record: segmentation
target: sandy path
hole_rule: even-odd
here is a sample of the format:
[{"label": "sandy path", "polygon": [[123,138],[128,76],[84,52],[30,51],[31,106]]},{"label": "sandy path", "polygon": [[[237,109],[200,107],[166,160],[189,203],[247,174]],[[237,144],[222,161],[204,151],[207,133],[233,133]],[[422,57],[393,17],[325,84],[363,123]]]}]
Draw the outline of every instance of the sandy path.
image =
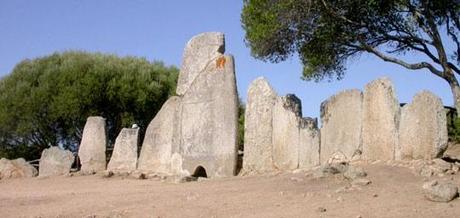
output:
[{"label": "sandy path", "polygon": [[[113,178],[102,178],[98,176],[90,176],[20,179],[0,181],[0,217],[197,217],[365,217],[460,217],[460,199],[447,203],[436,203],[425,200],[421,188],[424,178],[413,175],[409,169],[379,165],[365,166],[372,184],[360,189],[337,193],[336,190],[347,185],[348,181],[338,177],[332,177],[317,179],[303,174],[287,174],[230,178],[178,184],[165,183],[160,181]],[[460,176],[447,177],[460,186]],[[326,212],[320,212],[319,207],[325,208]]]}]

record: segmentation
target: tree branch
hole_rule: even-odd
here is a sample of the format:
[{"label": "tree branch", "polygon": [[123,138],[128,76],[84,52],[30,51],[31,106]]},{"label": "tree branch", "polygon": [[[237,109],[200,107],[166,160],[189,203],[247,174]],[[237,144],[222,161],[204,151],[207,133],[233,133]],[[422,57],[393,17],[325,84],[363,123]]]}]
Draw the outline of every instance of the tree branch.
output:
[{"label": "tree branch", "polygon": [[415,70],[426,68],[427,69],[434,74],[444,79],[443,72],[438,70],[433,66],[430,64],[426,62],[422,62],[413,64],[408,63],[402,60],[389,56],[388,56],[374,48],[362,42],[361,41],[361,45],[364,50],[375,55],[385,61],[388,62],[394,63],[404,67],[408,69]]}]

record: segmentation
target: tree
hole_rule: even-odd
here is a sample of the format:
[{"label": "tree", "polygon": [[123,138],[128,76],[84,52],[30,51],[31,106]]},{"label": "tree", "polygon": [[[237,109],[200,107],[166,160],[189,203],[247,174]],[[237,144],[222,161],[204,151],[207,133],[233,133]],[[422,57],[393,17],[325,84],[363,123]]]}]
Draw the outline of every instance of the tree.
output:
[{"label": "tree", "polygon": [[[344,76],[346,60],[364,53],[369,53],[385,61],[399,65],[412,70],[426,69],[434,75],[440,77],[448,83],[452,92],[456,108],[460,112],[460,88],[456,76],[460,75],[460,44],[459,40],[460,22],[460,0],[321,0],[245,0],[242,12],[242,24],[246,34],[246,42],[255,57],[266,61],[277,62],[283,61],[294,53],[298,54],[304,66],[303,79],[319,81],[326,78],[330,80],[334,78],[340,79]],[[409,52],[421,54],[426,59],[416,63],[410,63],[400,58]]]},{"label": "tree", "polygon": [[0,156],[11,158],[21,156],[31,159],[40,157],[40,152],[46,147],[59,145],[72,150],[76,150],[81,139],[84,125],[88,116],[104,116],[107,120],[109,144],[113,143],[121,128],[131,126],[134,122],[141,127],[141,140],[145,132],[146,127],[169,96],[174,95],[178,73],[178,69],[174,67],[166,67],[160,62],[150,62],[142,58],[128,57],[122,58],[112,55],[71,51],[70,52],[58,53],[32,60],[25,60],[16,65],[11,74],[3,78],[0,82]]}]

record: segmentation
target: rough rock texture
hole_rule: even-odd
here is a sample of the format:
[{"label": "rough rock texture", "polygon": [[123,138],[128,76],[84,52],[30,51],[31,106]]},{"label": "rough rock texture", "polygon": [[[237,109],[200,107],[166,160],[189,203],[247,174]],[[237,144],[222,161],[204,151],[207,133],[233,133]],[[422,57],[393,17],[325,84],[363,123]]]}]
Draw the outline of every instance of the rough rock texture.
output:
[{"label": "rough rock texture", "polygon": [[273,145],[272,140],[273,140],[272,135],[273,131],[272,124],[272,112],[277,98],[277,94],[263,77],[259,77],[250,84],[248,91],[246,108],[245,113],[245,131],[244,138],[245,146],[243,166],[243,170],[247,172],[262,172],[272,170],[273,167],[272,150]]},{"label": "rough rock texture", "polygon": [[321,133],[321,150],[320,159],[322,164],[327,163],[332,158],[339,156],[347,160],[351,160],[354,154],[357,154],[361,147],[362,110],[362,93],[358,90],[347,90],[331,97],[321,104],[321,118],[322,122]]},{"label": "rough rock texture", "polygon": [[39,173],[38,172],[33,166],[28,163],[22,158],[11,160],[5,158],[1,158],[0,161],[0,179],[21,178],[33,177],[37,175]]},{"label": "rough rock texture", "polygon": [[210,60],[213,60],[222,55],[225,51],[225,47],[224,34],[217,32],[206,32],[193,37],[187,44],[184,50],[182,64],[181,68],[181,72],[178,79],[178,83],[176,92],[179,96],[185,94],[201,71],[206,68]]},{"label": "rough rock texture", "polygon": [[180,137],[180,149],[179,151],[183,158],[183,169],[193,174],[199,165],[204,167],[208,176],[212,177],[231,176],[235,174],[236,170],[237,151],[238,109],[238,99],[233,56],[222,55],[214,59],[208,60],[207,66],[203,69],[183,96],[179,111],[180,115],[179,129]]},{"label": "rough rock texture", "polygon": [[273,108],[273,147],[273,161],[276,168],[282,170],[292,170],[298,168],[299,158],[299,149],[300,145],[299,128],[300,117],[302,116],[300,99],[299,99],[294,95],[289,95],[282,97],[278,97]]},{"label": "rough rock texture", "polygon": [[400,113],[400,108],[392,82],[387,78],[381,78],[366,85],[363,95],[363,116],[362,133],[363,155],[365,159],[372,160],[393,160],[395,157],[395,150],[398,146],[398,132]]},{"label": "rough rock texture", "polygon": [[61,149],[56,146],[54,146],[47,149],[44,149],[41,155],[39,166],[39,176],[41,177],[48,176],[52,176],[65,175],[69,173],[75,158],[71,151]]},{"label": "rough rock texture", "polygon": [[258,78],[252,82],[248,91],[248,100],[245,115],[245,146],[243,166],[243,173],[261,173],[276,170],[293,170],[299,168],[307,169],[319,164],[319,133],[316,119],[302,117],[301,102],[295,95],[290,94],[279,98],[267,81],[263,78]]},{"label": "rough rock texture", "polygon": [[81,142],[78,153],[80,159],[81,165],[81,173],[86,174],[90,174],[106,170],[106,149],[107,143],[106,126],[106,122],[104,118],[100,117],[89,117],[85,125]]},{"label": "rough rock texture", "polygon": [[123,128],[116,139],[113,152],[110,160],[107,167],[107,170],[115,172],[132,172],[136,170],[138,156],[137,152],[138,148],[138,140],[139,128]]},{"label": "rough rock texture", "polygon": [[178,117],[178,110],[181,99],[177,96],[173,96],[164,103],[161,109],[150,123],[146,131],[138,163],[138,169],[145,172],[153,172],[167,174],[171,172],[171,158],[173,150],[178,150],[179,141],[177,133]]},{"label": "rough rock texture", "polygon": [[437,181],[429,181],[431,182],[424,183],[423,188],[425,193],[425,197],[430,200],[432,201],[439,202],[448,202],[452,200],[458,196],[458,187],[451,183],[441,183]]},{"label": "rough rock texture", "polygon": [[193,175],[199,167],[203,167],[208,177],[216,177],[231,176],[235,174],[237,156],[238,102],[234,64],[233,56],[224,55],[224,38],[222,33],[211,32],[198,35],[188,42],[184,52],[184,58],[179,78],[178,86],[176,91],[180,96],[174,97],[167,102],[149,126],[141,153],[138,169],[142,171],[150,171],[183,176]]},{"label": "rough rock texture", "polygon": [[316,166],[320,165],[320,133],[318,129],[317,119],[307,118],[301,118],[299,125],[299,168],[304,169],[310,169]]},{"label": "rough rock texture", "polygon": [[424,91],[417,94],[411,103],[406,105],[402,108],[401,115],[399,139],[400,151],[396,155],[396,159],[431,159],[441,157],[447,146],[447,133],[446,116],[441,99],[428,91]]}]

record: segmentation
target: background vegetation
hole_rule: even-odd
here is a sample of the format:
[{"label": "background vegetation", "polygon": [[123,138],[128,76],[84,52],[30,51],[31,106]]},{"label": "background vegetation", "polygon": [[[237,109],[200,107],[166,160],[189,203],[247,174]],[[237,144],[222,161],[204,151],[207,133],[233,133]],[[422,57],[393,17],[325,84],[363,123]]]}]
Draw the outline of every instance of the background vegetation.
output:
[{"label": "background vegetation", "polygon": [[126,57],[121,58],[113,55],[75,51],[61,53],[55,53],[48,56],[20,62],[13,70],[11,74],[0,80],[0,157],[12,158],[23,157],[29,160],[39,158],[42,150],[50,146],[60,145],[68,149],[75,151],[81,139],[83,127],[88,116],[102,116],[107,119],[109,142],[113,143],[121,128],[130,126],[134,123],[141,127],[141,140],[144,135],[146,127],[168,97],[175,94],[178,73],[178,69],[174,67],[168,67],[160,62],[150,62],[144,58]]}]

